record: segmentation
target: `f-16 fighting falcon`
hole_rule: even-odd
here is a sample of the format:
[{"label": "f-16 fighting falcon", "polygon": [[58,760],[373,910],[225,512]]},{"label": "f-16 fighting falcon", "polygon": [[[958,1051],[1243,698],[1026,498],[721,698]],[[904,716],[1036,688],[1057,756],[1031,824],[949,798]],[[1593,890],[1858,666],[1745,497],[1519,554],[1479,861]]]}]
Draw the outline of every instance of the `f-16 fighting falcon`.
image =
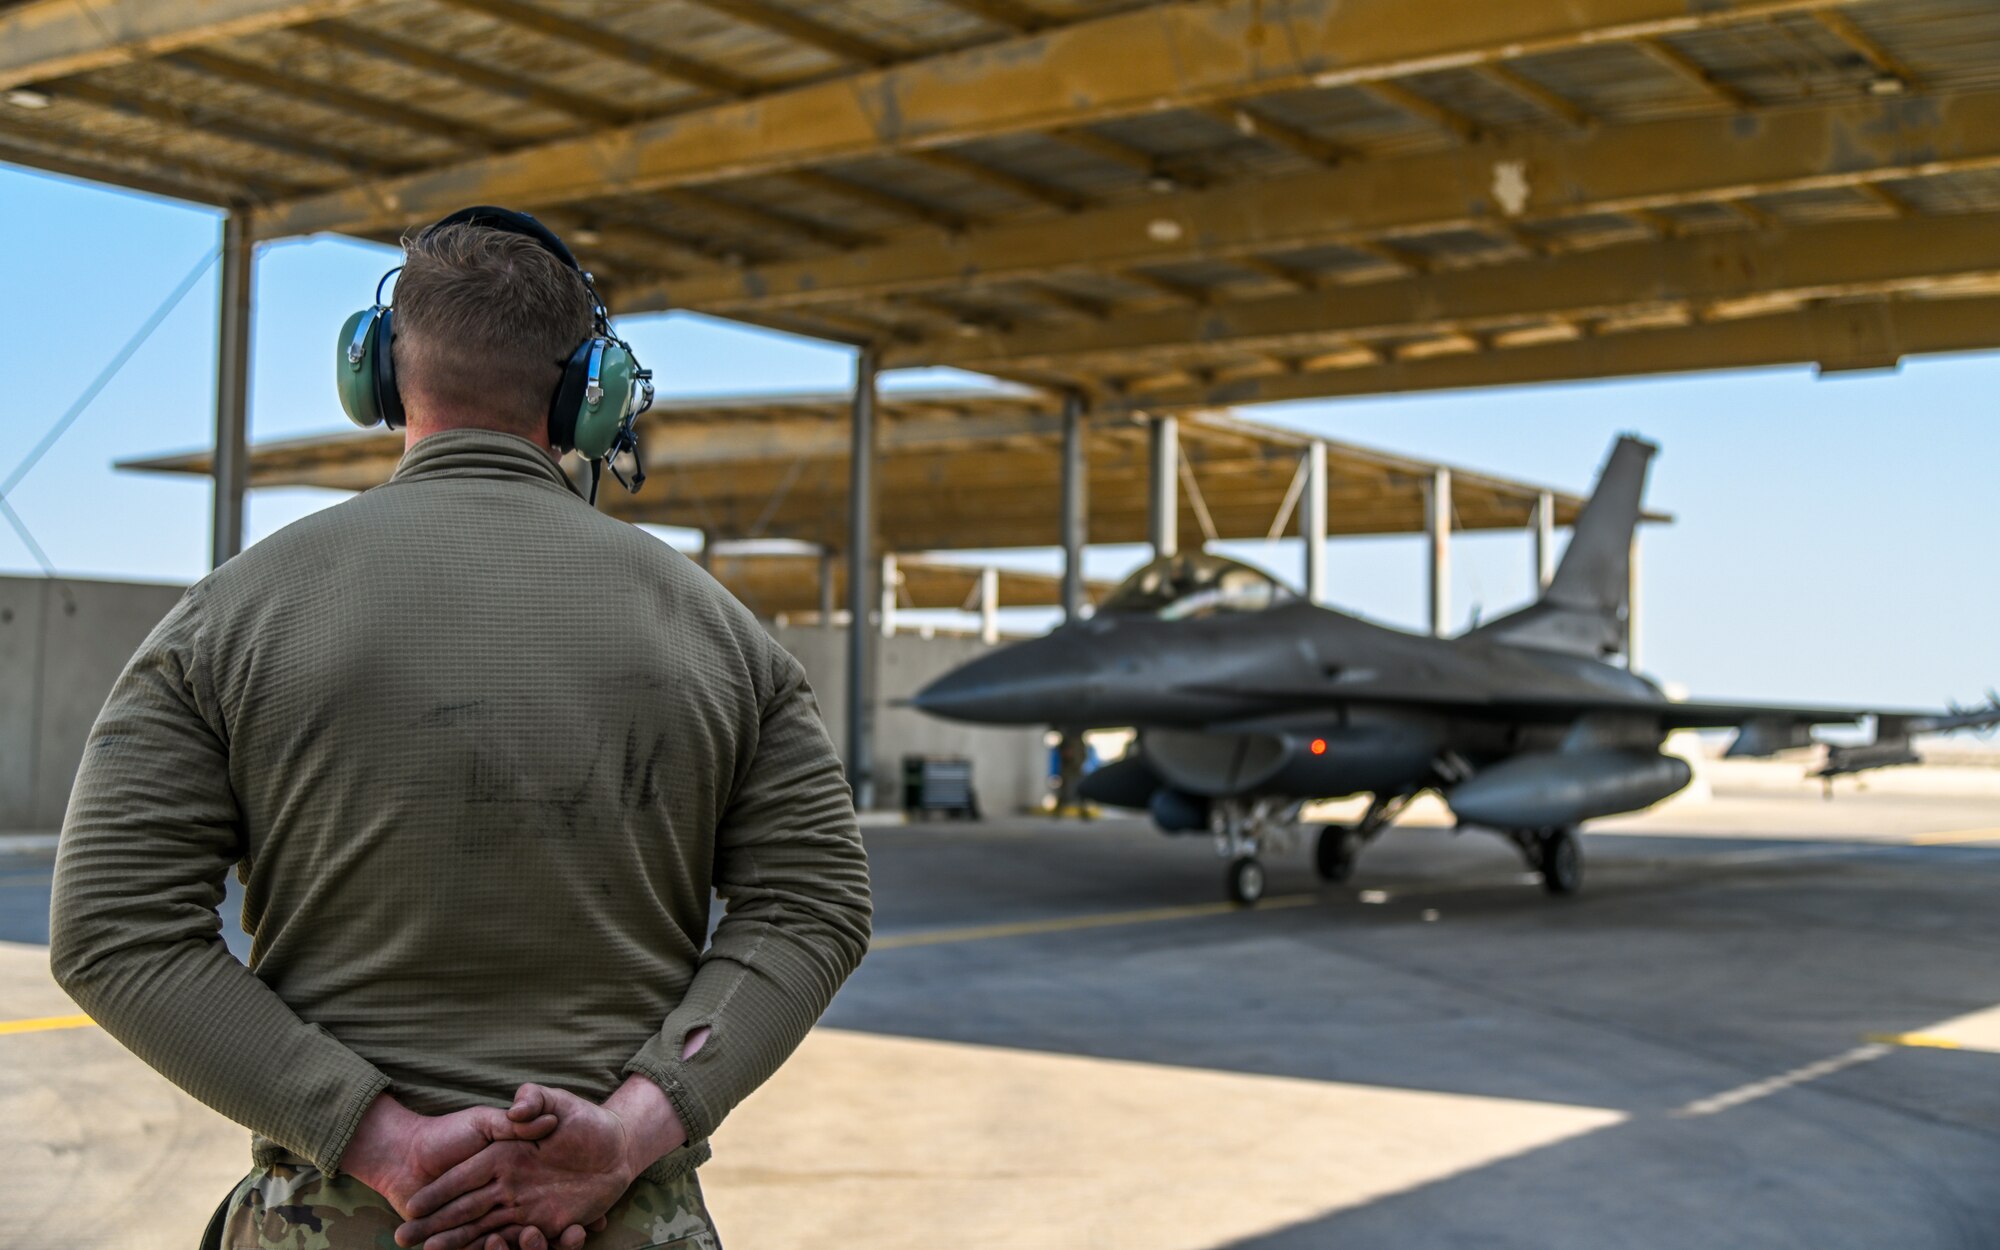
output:
[{"label": "f-16 fighting falcon", "polygon": [[912,699],[926,713],[967,722],[1137,729],[1134,750],[1083,778],[1081,797],[1110,806],[1147,810],[1164,833],[1211,832],[1229,863],[1228,893],[1247,904],[1264,893],[1260,848],[1302,834],[1301,811],[1314,800],[1366,793],[1372,799],[1359,823],[1318,828],[1314,859],[1322,878],[1346,880],[1360,851],[1425,790],[1436,790],[1462,825],[1489,828],[1512,840],[1550,894],[1571,895],[1582,885],[1579,823],[1656,804],[1689,784],[1690,765],[1661,749],[1671,730],[1736,727],[1731,756],[1762,756],[1811,743],[1813,726],[1875,720],[1872,743],[1828,747],[1822,777],[1915,761],[1912,735],[2000,723],[2000,698],[1971,711],[1928,712],[1673,701],[1654,682],[1609,661],[1624,649],[1630,550],[1654,445],[1628,436],[1617,441],[1551,583],[1539,601],[1452,639],[1418,636],[1303,601],[1268,576],[1244,564],[1201,553],[1166,557],[1138,570],[1088,619],[982,657],[938,679]]}]

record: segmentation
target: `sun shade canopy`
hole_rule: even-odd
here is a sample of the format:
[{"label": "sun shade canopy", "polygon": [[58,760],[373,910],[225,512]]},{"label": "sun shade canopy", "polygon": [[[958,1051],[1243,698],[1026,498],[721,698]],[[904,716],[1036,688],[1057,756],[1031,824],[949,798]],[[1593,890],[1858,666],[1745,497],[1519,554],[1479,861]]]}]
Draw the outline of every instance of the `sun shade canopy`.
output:
[{"label": "sun shade canopy", "polygon": [[[649,478],[643,492],[631,496],[607,482],[600,506],[629,521],[702,530],[720,541],[782,537],[842,550],[847,538],[848,396],[807,394],[661,401],[639,424]],[[888,390],[881,396],[880,527],[886,552],[1057,546],[1061,419],[1056,400],[1033,392]],[[1195,411],[1180,419],[1180,532],[1189,539],[1262,539],[1294,533],[1308,436],[1218,412]],[[1425,531],[1425,494],[1439,464],[1340,442],[1328,442],[1329,532],[1338,535],[1420,533]],[[354,432],[260,444],[250,453],[249,484],[362,490],[388,479],[403,452],[401,434]],[[1145,542],[1149,469],[1146,426],[1128,416],[1106,414],[1088,428],[1090,543]],[[1455,467],[1450,470],[1454,529],[1487,530],[1526,527],[1546,487]],[[123,469],[208,475],[212,456],[203,451],[121,462]],[[1583,501],[1575,494],[1549,491],[1557,525],[1571,524]]]},{"label": "sun shade canopy", "polygon": [[620,314],[681,308],[880,349],[884,366],[947,364],[1088,395],[1098,410],[1200,408],[1271,400],[1792,363],[1880,368],[1907,354],[2000,345],[2000,7],[1975,0],[1175,0],[663,0],[28,0],[0,7],[0,160],[233,208],[256,240],[332,231],[383,241],[472,202],[534,211],[570,241]]}]

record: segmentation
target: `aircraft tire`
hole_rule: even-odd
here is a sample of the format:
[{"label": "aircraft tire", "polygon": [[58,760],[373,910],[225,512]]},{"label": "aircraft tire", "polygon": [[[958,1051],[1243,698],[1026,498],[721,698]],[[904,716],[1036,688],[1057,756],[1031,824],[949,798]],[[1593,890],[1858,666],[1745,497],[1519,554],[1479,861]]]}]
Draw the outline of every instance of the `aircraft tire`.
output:
[{"label": "aircraft tire", "polygon": [[1357,838],[1351,830],[1341,825],[1329,824],[1321,827],[1315,846],[1315,866],[1320,878],[1331,883],[1344,883],[1351,877],[1357,856]]},{"label": "aircraft tire", "polygon": [[1568,896],[1579,892],[1582,882],[1582,861],[1581,850],[1573,830],[1565,827],[1544,831],[1540,840],[1539,871],[1545,891],[1554,896]]},{"label": "aircraft tire", "polygon": [[1239,905],[1250,906],[1259,901],[1265,892],[1266,876],[1264,868],[1259,860],[1252,856],[1242,856],[1233,860],[1228,868],[1227,887],[1230,899]]}]

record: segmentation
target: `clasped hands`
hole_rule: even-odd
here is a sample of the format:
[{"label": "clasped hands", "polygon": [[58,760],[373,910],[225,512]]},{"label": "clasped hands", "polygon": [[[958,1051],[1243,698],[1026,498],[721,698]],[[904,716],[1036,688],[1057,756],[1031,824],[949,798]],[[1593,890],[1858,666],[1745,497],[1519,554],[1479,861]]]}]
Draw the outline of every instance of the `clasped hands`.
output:
[{"label": "clasped hands", "polygon": [[665,1094],[651,1080],[635,1075],[600,1106],[561,1089],[523,1084],[509,1108],[476,1107],[443,1116],[421,1116],[384,1094],[370,1106],[342,1161],[341,1168],[383,1195],[406,1221],[395,1233],[398,1245],[433,1250],[579,1250],[587,1234],[603,1228],[606,1213],[645,1168],[686,1141],[686,1133]]}]

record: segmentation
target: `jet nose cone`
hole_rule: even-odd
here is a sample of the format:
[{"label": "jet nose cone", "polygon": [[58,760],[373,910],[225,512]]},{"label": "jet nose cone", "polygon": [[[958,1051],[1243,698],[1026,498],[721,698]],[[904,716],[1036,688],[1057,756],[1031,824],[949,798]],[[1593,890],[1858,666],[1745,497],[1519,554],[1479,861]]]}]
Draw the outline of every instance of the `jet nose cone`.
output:
[{"label": "jet nose cone", "polygon": [[1087,649],[1060,632],[1044,638],[1019,643],[972,661],[929,683],[911,699],[912,705],[927,713],[947,719],[994,724],[1054,724],[1079,715],[1086,703],[1091,664]]}]

